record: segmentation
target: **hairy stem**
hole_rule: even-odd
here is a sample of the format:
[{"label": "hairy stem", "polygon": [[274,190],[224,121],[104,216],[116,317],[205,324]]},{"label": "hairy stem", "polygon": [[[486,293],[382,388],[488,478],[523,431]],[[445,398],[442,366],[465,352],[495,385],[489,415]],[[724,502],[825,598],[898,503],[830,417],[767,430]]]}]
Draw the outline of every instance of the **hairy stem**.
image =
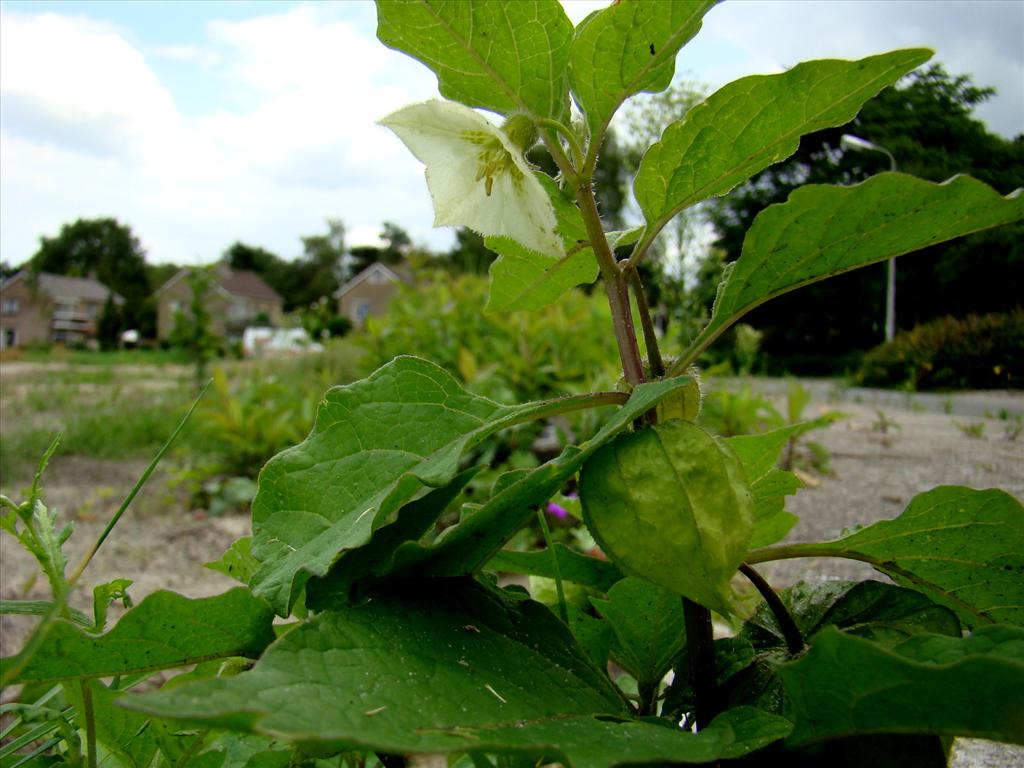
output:
[{"label": "hairy stem", "polygon": [[584,181],[577,186],[576,196],[587,231],[588,237],[597,259],[608,297],[620,359],[626,380],[632,385],[643,383],[645,378],[630,306],[628,291],[624,277],[611,251],[601,223],[592,188],[589,182]]},{"label": "hairy stem", "polygon": [[638,683],[638,687],[639,699],[637,707],[637,713],[639,717],[653,716],[657,714],[656,709],[658,694],[658,681],[652,682],[643,681]]},{"label": "hairy stem", "polygon": [[786,642],[788,651],[792,654],[798,653],[804,649],[804,642],[798,627],[778,595],[761,575],[750,565],[744,563],[738,568],[760,593],[775,617]]},{"label": "hairy stem", "polygon": [[632,262],[626,262],[623,271],[627,278],[635,298],[647,349],[650,370],[652,378],[660,378],[665,374],[664,364],[660,352],[656,331],[647,300],[643,284],[638,271]]},{"label": "hairy stem", "polygon": [[710,610],[703,606],[686,598],[682,598],[690,676],[696,700],[695,720],[698,731],[708,726],[718,713],[719,707],[717,684],[717,676],[713,643],[713,628]]}]

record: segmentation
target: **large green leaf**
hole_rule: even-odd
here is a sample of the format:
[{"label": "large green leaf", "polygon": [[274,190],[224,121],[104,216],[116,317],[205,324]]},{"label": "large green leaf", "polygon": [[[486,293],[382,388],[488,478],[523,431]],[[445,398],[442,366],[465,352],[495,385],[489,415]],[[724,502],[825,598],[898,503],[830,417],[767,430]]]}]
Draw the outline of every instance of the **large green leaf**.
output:
[{"label": "large green leaf", "polygon": [[1024,743],[1024,629],[998,625],[979,628],[973,635],[964,638],[921,634],[890,648],[831,629],[820,632],[807,656],[778,669],[791,701],[796,725],[789,743],[797,745],[858,734],[883,733],[930,733],[983,738]]},{"label": "large green leaf", "polygon": [[746,552],[753,525],[753,502],[738,459],[724,442],[689,421],[673,420],[648,429],[621,436],[591,457],[581,472],[579,486],[586,524],[608,557],[625,572],[638,576],[722,613],[732,612],[730,582]]},{"label": "large green leaf", "polygon": [[586,19],[578,28],[571,49],[571,81],[576,100],[585,114],[593,137],[599,136],[623,101],[641,91],[661,92],[671,83],[675,69],[675,59],[681,47],[700,30],[703,16],[718,0],[624,0],[612,4]]},{"label": "large green leaf", "polygon": [[698,353],[739,317],[765,301],[806,284],[971,233],[1024,219],[1024,196],[1018,192],[1004,198],[985,184],[963,175],[938,184],[897,173],[883,173],[855,186],[808,185],[795,190],[786,202],[768,207],[758,215],[745,238],[742,253],[719,288],[710,322],[682,359],[686,360]]},{"label": "large green leaf", "polygon": [[[59,620],[54,623],[40,648],[19,676],[17,682],[64,680],[115,676],[183,666],[210,659],[234,656],[257,657],[273,640],[272,613],[263,601],[254,598],[246,588],[236,588],[215,597],[192,599],[170,592],[162,591],[151,594],[124,615],[112,629],[103,635],[94,635],[83,631],[68,620]],[[7,669],[13,658],[5,658],[0,663],[0,669]]]},{"label": "large green leaf", "polygon": [[573,765],[600,766],[667,758],[691,763],[739,755],[786,735],[791,727],[787,721],[750,709],[728,714],[702,738],[677,729],[633,721],[603,672],[590,664],[563,624],[540,604],[494,591],[464,578],[401,584],[358,607],[320,614],[276,642],[252,670],[231,678],[203,681],[131,699],[126,705],[149,713],[206,725],[256,731],[310,746],[395,752],[491,750],[544,754],[556,751],[568,755]]},{"label": "large green leaf", "polygon": [[[878,522],[834,542],[790,545],[785,548],[789,556],[837,556],[866,561],[898,582],[922,592],[938,603],[950,607],[968,627],[985,623],[1006,623],[1024,625],[1024,507],[1012,496],[998,489],[978,490],[955,486],[942,486],[916,496],[900,516],[892,520]],[[769,548],[751,553],[750,562],[772,559]]]},{"label": "large green leaf", "polygon": [[658,231],[674,214],[704,199],[724,194],[764,168],[791,155],[797,149],[801,135],[851,121],[866,101],[932,56],[929,50],[913,49],[890,52],[856,61],[824,60],[805,62],[782,74],[749,76],[726,85],[666,129],[660,141],[650,147],[643,158],[634,183],[634,193],[652,233]]},{"label": "large green leaf", "polygon": [[569,115],[568,67],[573,28],[558,0],[516,0],[512,2],[450,2],[443,0],[377,0],[378,38],[386,45],[415,57],[436,73],[441,95],[473,107],[480,107],[504,114],[521,111],[536,117],[562,120]]},{"label": "large green leaf", "polygon": [[473,729],[516,721],[596,713],[624,715],[628,712],[604,674],[587,661],[565,627],[542,605],[488,589],[468,579],[439,579],[400,584],[357,607],[319,614],[273,644],[252,670],[232,678],[203,681],[135,699],[132,707],[189,721],[254,730],[303,742],[399,752],[456,750],[474,746]]},{"label": "large green leaf", "polygon": [[407,574],[454,576],[477,572],[503,547],[514,534],[534,517],[536,507],[547,502],[583,465],[597,451],[633,422],[663,399],[690,385],[692,380],[688,375],[643,384],[635,388],[629,399],[604,425],[596,435],[580,447],[568,446],[560,456],[536,469],[515,475],[485,504],[444,533],[435,544],[425,546],[407,543],[396,554],[396,569]]},{"label": "large green leaf", "polygon": [[445,486],[455,478],[464,451],[504,427],[565,410],[567,399],[508,407],[466,392],[451,375],[432,363],[413,357],[399,357],[362,381],[330,390],[320,405],[312,432],[302,443],[275,456],[262,471],[253,508],[253,554],[263,564],[250,582],[255,593],[266,598],[277,613],[286,616],[310,575],[325,575],[340,553],[366,545],[374,530],[394,521],[401,507],[428,488]]},{"label": "large green leaf", "polygon": [[741,462],[754,500],[754,526],[749,546],[754,547],[766,546],[781,540],[798,521],[798,517],[785,510],[785,497],[796,493],[804,485],[793,473],[777,467],[778,460],[787,442],[803,428],[802,424],[779,428],[762,434],[733,436],[725,439]]},{"label": "large green leaf", "polygon": [[591,602],[613,629],[616,640],[612,652],[619,664],[637,679],[642,689],[646,686],[656,686],[672,667],[685,642],[685,630],[682,603],[676,594],[642,579],[626,578],[615,584],[604,599],[591,598]]}]

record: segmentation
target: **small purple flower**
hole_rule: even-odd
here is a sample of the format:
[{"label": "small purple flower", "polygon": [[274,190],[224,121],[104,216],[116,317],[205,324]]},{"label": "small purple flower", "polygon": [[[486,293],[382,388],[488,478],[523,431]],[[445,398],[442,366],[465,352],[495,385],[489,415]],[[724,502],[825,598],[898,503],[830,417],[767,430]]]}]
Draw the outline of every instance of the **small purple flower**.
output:
[{"label": "small purple flower", "polygon": [[549,502],[546,509],[547,513],[557,518],[564,519],[568,517],[568,511],[563,507],[553,502]]}]

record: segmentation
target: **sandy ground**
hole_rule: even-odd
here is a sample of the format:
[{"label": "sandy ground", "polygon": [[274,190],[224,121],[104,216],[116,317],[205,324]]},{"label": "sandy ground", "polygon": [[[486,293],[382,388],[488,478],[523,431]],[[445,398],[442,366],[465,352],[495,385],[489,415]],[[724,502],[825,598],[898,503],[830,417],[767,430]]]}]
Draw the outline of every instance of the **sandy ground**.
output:
[{"label": "sandy ground", "polygon": [[[897,516],[915,494],[941,484],[960,484],[978,488],[997,487],[1024,498],[1024,433],[1012,440],[1012,420],[948,414],[916,406],[909,398],[891,398],[883,403],[859,401],[824,405],[824,396],[809,410],[840,409],[849,417],[811,436],[830,451],[832,475],[816,478],[817,484],[790,498],[788,508],[802,518],[789,537],[793,541],[820,540],[837,537],[845,527]],[[206,518],[171,505],[161,510],[165,481],[156,476],[139,501],[145,514],[127,513],[86,573],[86,586],[121,576],[135,579],[131,592],[136,600],[161,587],[192,596],[212,595],[233,585],[229,579],[200,566],[204,562],[215,559],[239,536],[248,533],[247,517]],[[76,533],[67,547],[73,565],[145,467],[143,462],[117,462],[56,457],[45,479],[45,502],[76,524]],[[791,560],[761,567],[778,587],[798,580],[879,577],[868,566],[846,561]],[[0,537],[0,595],[4,598],[44,598],[46,593],[44,580],[30,580],[35,566],[7,535]],[[958,768],[988,766],[1024,766],[1024,749],[977,741],[960,741],[954,763]],[[32,623],[22,617],[2,616],[0,648],[5,656],[16,650]],[[1012,413],[1024,411],[1024,395],[999,395],[997,402]],[[79,591],[78,607],[87,608],[87,590]],[[883,428],[878,408],[882,406],[887,424]],[[969,437],[964,432],[972,428],[981,436]]]}]

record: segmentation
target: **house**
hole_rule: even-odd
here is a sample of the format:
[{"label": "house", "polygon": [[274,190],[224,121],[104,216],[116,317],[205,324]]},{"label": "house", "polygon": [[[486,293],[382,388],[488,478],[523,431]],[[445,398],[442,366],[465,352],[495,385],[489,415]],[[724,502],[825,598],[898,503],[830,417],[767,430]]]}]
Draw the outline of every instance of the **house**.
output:
[{"label": "house", "polygon": [[361,271],[337,290],[333,295],[338,302],[338,314],[351,320],[354,328],[363,328],[367,317],[382,314],[402,283],[411,284],[411,278],[402,266],[389,266],[379,262],[375,262]]},{"label": "house", "polygon": [[[205,307],[211,318],[211,332],[226,338],[240,338],[245,328],[251,325],[280,325],[283,313],[283,299],[255,272],[231,269],[226,263],[219,263],[212,269],[213,283],[206,298]],[[157,335],[160,340],[167,340],[174,330],[179,314],[188,311],[194,296],[188,279],[191,269],[184,267],[156,291],[157,311]]]},{"label": "house", "polygon": [[124,298],[93,277],[71,277],[43,272],[35,273],[24,269],[0,284],[0,348],[53,343],[80,344],[95,339],[99,321],[109,296],[119,306],[124,304]]}]

